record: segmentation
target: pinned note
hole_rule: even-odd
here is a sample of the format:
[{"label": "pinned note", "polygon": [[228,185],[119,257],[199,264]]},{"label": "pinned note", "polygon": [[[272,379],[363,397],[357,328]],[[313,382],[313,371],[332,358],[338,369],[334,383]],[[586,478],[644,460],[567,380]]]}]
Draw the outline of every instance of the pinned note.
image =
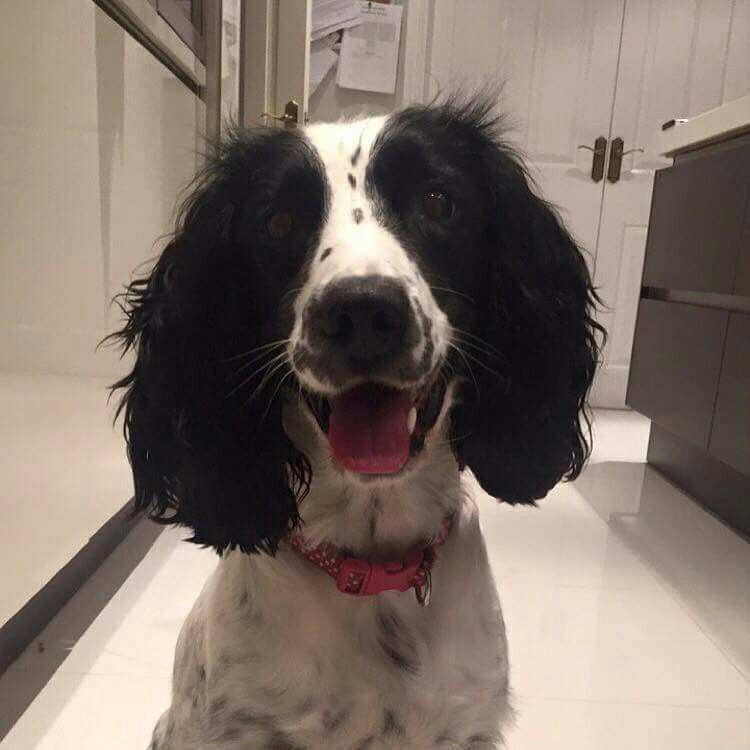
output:
[{"label": "pinned note", "polygon": [[403,7],[360,0],[361,25],[344,30],[336,84],[344,88],[391,94],[395,92],[397,76],[399,43]]}]

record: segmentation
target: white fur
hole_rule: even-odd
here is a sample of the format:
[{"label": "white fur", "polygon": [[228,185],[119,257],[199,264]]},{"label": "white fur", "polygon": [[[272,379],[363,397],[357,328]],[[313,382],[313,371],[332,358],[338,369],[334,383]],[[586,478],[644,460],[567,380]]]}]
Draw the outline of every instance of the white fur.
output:
[{"label": "white fur", "polygon": [[[410,304],[418,303],[432,324],[433,366],[443,359],[448,346],[450,327],[446,316],[436,302],[429,285],[395,237],[375,219],[373,202],[365,193],[366,170],[373,146],[386,121],[384,116],[349,122],[313,125],[307,128],[305,134],[316,150],[324,167],[331,193],[328,217],[310,265],[308,278],[294,302],[295,322],[288,345],[290,360],[297,345],[306,345],[302,329],[305,308],[315,294],[320,294],[327,285],[342,278],[375,275],[399,279],[409,291]],[[294,368],[298,379],[309,388],[324,393],[331,393],[331,385],[309,370]],[[427,342],[421,340],[411,355],[419,362]],[[364,216],[357,224],[352,213],[359,208]],[[320,263],[321,256],[327,248],[333,248],[329,258]],[[349,182],[350,173],[356,179],[356,187],[352,188]],[[352,156],[360,149],[356,164],[352,166]]]}]

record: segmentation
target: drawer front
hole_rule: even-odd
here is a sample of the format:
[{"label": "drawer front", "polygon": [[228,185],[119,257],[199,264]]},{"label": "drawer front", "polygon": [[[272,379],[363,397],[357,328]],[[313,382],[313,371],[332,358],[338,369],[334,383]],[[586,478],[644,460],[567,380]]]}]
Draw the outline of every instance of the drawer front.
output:
[{"label": "drawer front", "polygon": [[709,449],[710,453],[720,460],[745,474],[750,475],[750,315],[733,313],[730,317],[718,392],[715,414]]},{"label": "drawer front", "polygon": [[628,404],[668,430],[703,449],[707,450],[720,372],[723,347],[729,313],[719,310],[642,298],[640,302],[632,357],[628,391]]},{"label": "drawer front", "polygon": [[746,202],[744,221],[740,243],[740,251],[739,270],[737,276],[734,293],[737,295],[750,297],[750,188],[748,188],[748,199]]},{"label": "drawer front", "polygon": [[750,174],[750,144],[743,143],[733,148],[723,147],[716,151],[709,149],[705,153],[658,172],[655,178],[643,280],[645,286],[732,294],[738,270]]}]

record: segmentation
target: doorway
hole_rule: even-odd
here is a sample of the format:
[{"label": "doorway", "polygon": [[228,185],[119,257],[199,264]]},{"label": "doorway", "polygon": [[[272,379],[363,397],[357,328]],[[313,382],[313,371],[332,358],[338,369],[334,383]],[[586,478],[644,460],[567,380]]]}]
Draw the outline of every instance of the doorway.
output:
[{"label": "doorway", "polygon": [[421,8],[426,22],[423,88],[415,97],[427,102],[440,92],[475,89],[492,82],[505,81],[498,106],[507,117],[509,141],[526,157],[540,192],[558,207],[563,218],[586,252],[603,305],[599,316],[609,335],[591,397],[593,406],[624,408],[654,173],[671,162],[659,154],[658,136],[662,123],[674,118],[690,117],[746,94],[750,89],[750,0],[565,0],[443,0],[426,4],[411,1],[412,15]]}]

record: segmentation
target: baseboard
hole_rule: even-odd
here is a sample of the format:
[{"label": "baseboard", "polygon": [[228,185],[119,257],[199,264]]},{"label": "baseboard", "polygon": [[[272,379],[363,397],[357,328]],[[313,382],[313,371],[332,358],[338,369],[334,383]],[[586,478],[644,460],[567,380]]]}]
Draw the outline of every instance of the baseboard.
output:
[{"label": "baseboard", "polygon": [[733,529],[745,537],[750,538],[750,478],[656,424],[652,423],[647,459],[649,464],[690,495],[701,505]]},{"label": "baseboard", "polygon": [[103,525],[90,539],[86,545],[39,591],[14,615],[0,629],[0,675],[4,672],[21,653],[39,634],[64,605],[129,533],[138,521],[130,516],[132,506],[129,501]]},{"label": "baseboard", "polygon": [[596,372],[589,397],[589,404],[596,408],[605,408],[626,409],[626,395],[629,371],[629,367],[619,366],[601,366]]}]

